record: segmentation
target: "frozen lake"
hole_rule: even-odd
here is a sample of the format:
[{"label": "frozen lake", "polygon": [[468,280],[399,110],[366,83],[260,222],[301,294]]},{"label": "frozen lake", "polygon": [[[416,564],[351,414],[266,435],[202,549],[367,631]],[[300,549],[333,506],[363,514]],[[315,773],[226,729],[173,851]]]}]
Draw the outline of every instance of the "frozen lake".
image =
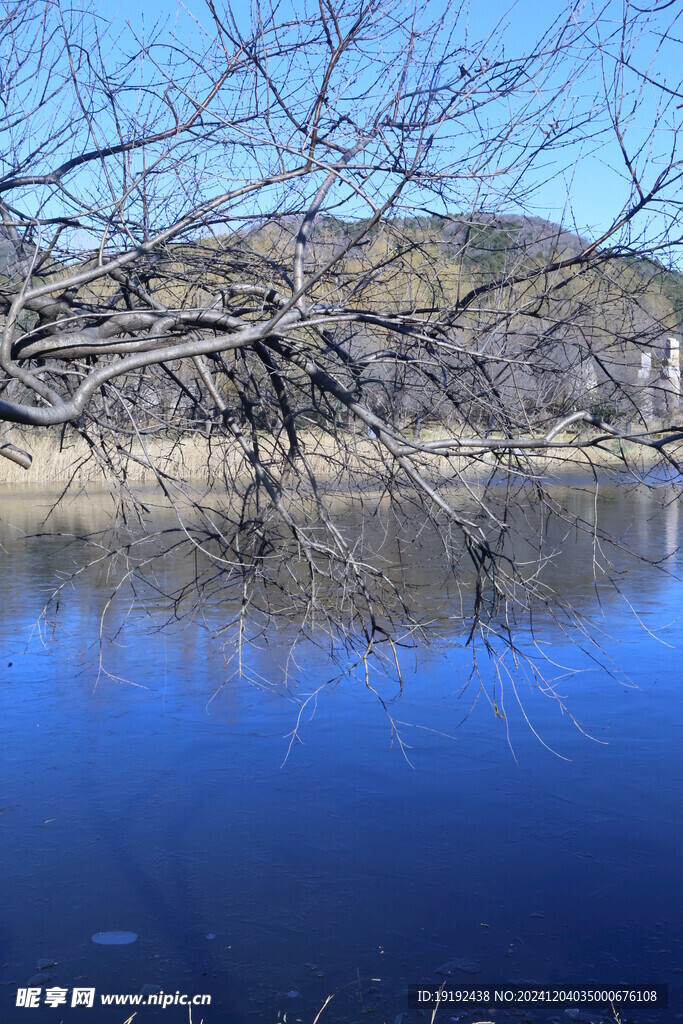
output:
[{"label": "frozen lake", "polygon": [[[652,558],[667,557],[664,572],[623,559],[623,598],[591,586],[591,547],[580,537],[566,539],[553,574],[603,635],[602,648],[629,676],[613,678],[574,648],[548,620],[539,621],[538,634],[557,664],[558,689],[583,733],[553,699],[520,681],[505,690],[506,725],[474,683],[463,690],[472,666],[471,650],[438,646],[405,653],[405,689],[377,678],[394,723],[359,678],[340,678],[318,649],[302,647],[284,685],[287,632],[246,656],[247,678],[231,677],[219,648],[198,623],[185,621],[155,632],[135,614],[106,651],[107,674],[97,675],[96,652],[83,650],[96,635],[108,581],[92,577],[65,592],[57,633],[50,641],[35,626],[57,573],[73,567],[76,550],[55,538],[16,543],[17,535],[37,529],[42,499],[28,491],[5,494],[2,507],[4,596],[0,627],[0,688],[2,911],[0,920],[1,1020],[10,1024],[32,1017],[16,1000],[18,987],[94,988],[100,993],[209,993],[213,1005],[192,1010],[192,1022],[313,1021],[328,995],[336,992],[319,1021],[417,1021],[405,1002],[408,984],[443,981],[438,968],[451,962],[452,980],[474,985],[522,980],[608,985],[669,983],[670,1010],[630,1009],[624,1020],[673,1020],[683,1014],[683,888],[680,877],[683,830],[683,637],[680,532],[676,502],[663,513],[649,498],[607,488],[600,508],[604,528],[644,544]],[[62,512],[54,528],[85,533],[93,513],[83,498]],[[136,1020],[188,1021],[188,1007],[140,1008]],[[88,1016],[66,1005],[33,1014],[66,1022]],[[437,1019],[494,1020],[486,1011],[447,1009]],[[92,1021],[125,1021],[133,1010],[93,1010]],[[527,1014],[527,1019],[570,1021],[561,1007]],[[576,496],[590,516],[591,495]],[[289,743],[299,714],[298,741]]]}]

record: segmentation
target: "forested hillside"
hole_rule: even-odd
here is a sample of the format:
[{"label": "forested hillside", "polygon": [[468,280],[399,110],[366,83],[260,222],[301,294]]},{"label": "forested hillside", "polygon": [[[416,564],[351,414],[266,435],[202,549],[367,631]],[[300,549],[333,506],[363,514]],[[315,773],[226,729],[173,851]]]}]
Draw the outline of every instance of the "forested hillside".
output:
[{"label": "forested hillside", "polygon": [[[643,417],[641,355],[651,354],[653,401],[649,398],[649,417],[656,418],[658,381],[667,336],[676,333],[683,318],[683,275],[649,260],[591,249],[591,243],[543,219],[518,216],[423,216],[374,224],[357,244],[349,245],[363,224],[321,217],[308,244],[307,268],[323,266],[345,247],[349,250],[316,284],[310,299],[321,311],[346,310],[352,323],[336,317],[334,329],[321,329],[316,345],[322,359],[326,352],[345,352],[346,386],[363,386],[377,413],[402,430],[434,424],[454,429],[465,426],[477,431],[504,430],[509,418],[526,417],[530,429],[582,407],[614,422],[637,421]],[[138,279],[161,303],[179,308],[212,305],[245,322],[262,316],[264,307],[284,302],[292,292],[291,257],[301,218],[275,218],[227,233],[219,223],[210,235],[165,247],[137,271]],[[208,429],[221,418],[191,364],[164,364],[152,379],[133,377],[125,389],[145,410],[144,429]],[[262,429],[268,429],[274,382],[265,365],[252,377],[249,395],[241,384],[240,356],[235,356],[225,384],[240,419],[251,412]],[[13,356],[27,363],[50,360],[46,323],[36,314],[23,315],[24,335],[15,342]],[[307,410],[308,423],[335,420],[342,410],[329,402]],[[90,293],[93,314],[104,296],[117,309],[125,298],[109,284],[106,295],[100,283]],[[6,278],[16,276],[16,248],[5,238],[0,253]],[[45,280],[60,276],[70,269],[53,261],[41,270]],[[21,400],[22,385],[16,380],[3,385],[7,397]],[[425,377],[424,354],[432,339],[433,365]],[[87,318],[87,292],[81,302],[82,315]]]}]

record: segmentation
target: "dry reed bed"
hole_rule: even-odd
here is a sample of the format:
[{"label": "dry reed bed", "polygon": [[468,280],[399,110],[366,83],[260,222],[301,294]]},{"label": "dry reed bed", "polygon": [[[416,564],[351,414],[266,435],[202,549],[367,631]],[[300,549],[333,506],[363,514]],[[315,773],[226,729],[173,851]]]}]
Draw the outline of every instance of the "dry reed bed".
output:
[{"label": "dry reed bed", "polygon": [[[187,436],[181,439],[160,435],[134,441],[123,446],[108,445],[106,450],[109,466],[101,451],[90,447],[82,437],[74,436],[63,442],[56,434],[15,429],[4,440],[30,453],[33,460],[28,471],[6,458],[0,458],[0,484],[41,486],[64,484],[71,481],[80,485],[90,484],[100,486],[117,477],[135,484],[153,484],[158,477],[189,481],[218,483],[246,478],[252,474],[248,462],[237,442],[218,436],[208,438],[201,435]],[[367,476],[380,458],[377,448],[370,442],[351,437],[349,445],[342,447],[326,436],[317,437],[311,434],[303,442],[311,472],[322,481],[340,479],[342,475]],[[278,476],[280,469],[272,438],[264,434],[259,440],[261,461]]]},{"label": "dry reed bed", "polygon": [[[14,428],[6,440],[30,453],[34,459],[29,470],[25,470],[7,459],[0,457],[0,484],[41,486],[62,485],[70,481],[79,485],[102,485],[116,478],[135,484],[153,484],[159,475],[179,480],[223,484],[248,478],[250,467],[238,444],[221,437],[208,438],[198,435],[180,439],[157,435],[120,447],[109,445],[108,455],[117,472],[115,477],[108,473],[100,452],[77,435],[64,442],[55,434]],[[320,482],[346,487],[376,479],[385,461],[376,441],[348,434],[342,443],[325,434],[310,432],[302,440],[311,471]],[[551,457],[539,450],[529,462],[523,455],[515,471],[522,475],[528,473],[565,476],[569,473],[590,475],[593,468],[618,471],[627,467],[637,474],[647,473],[660,459],[656,451],[628,442],[610,441],[599,448],[558,451]],[[446,458],[434,455],[421,457],[421,469],[427,477],[457,480],[459,475],[481,479],[494,468],[495,460],[491,452],[475,456]],[[264,434],[259,441],[263,461],[267,466],[274,455],[272,438]],[[670,455],[683,461],[683,445],[669,446]],[[275,475],[279,474],[280,467],[276,458],[272,464]]]}]

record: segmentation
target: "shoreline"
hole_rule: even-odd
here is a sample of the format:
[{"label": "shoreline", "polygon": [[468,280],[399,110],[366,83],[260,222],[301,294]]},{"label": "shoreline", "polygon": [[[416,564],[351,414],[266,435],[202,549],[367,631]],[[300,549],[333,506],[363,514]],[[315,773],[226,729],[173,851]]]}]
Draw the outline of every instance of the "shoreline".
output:
[{"label": "shoreline", "polygon": [[[102,466],[100,449],[93,449],[79,436],[63,441],[53,435],[14,428],[4,440],[32,454],[32,464],[27,470],[6,458],[0,458],[0,485],[33,489],[71,484],[99,488],[124,481],[133,485],[155,484],[159,476],[194,484],[203,483],[206,489],[251,478],[250,466],[242,450],[233,442],[225,456],[221,438],[194,435],[181,438],[153,434],[142,443],[137,440],[126,448],[109,442],[107,453],[118,475]],[[482,483],[494,473],[499,462],[499,475],[506,480],[510,472],[517,480],[566,482],[572,476],[583,482],[604,474],[624,476],[630,482],[649,482],[643,478],[659,470],[676,478],[677,471],[662,453],[625,439],[609,439],[596,446],[529,450],[516,453],[520,463],[516,466],[508,451],[497,457],[491,450],[462,455],[421,454],[418,461],[420,471],[430,483]],[[345,436],[341,445],[328,435],[311,432],[300,437],[312,473],[321,485],[347,489],[355,483],[364,489],[378,483],[379,474],[392,457],[382,454],[376,441],[353,433]],[[275,476],[279,476],[280,464],[274,456],[272,436],[265,434],[258,439],[264,464],[273,466]],[[668,445],[668,455],[683,464],[683,441]]]}]

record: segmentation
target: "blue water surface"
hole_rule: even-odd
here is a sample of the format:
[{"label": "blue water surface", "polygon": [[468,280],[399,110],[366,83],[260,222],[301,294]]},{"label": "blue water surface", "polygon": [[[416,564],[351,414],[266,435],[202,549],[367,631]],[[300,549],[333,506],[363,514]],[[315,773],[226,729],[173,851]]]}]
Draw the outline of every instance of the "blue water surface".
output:
[{"label": "blue water surface", "polygon": [[[403,694],[394,680],[371,675],[372,692],[361,673],[341,676],[317,648],[300,646],[283,677],[291,635],[271,636],[271,646],[246,653],[242,678],[197,621],[155,631],[135,615],[105,650],[102,672],[95,646],[102,601],[94,586],[68,588],[53,638],[36,626],[63,551],[11,555],[12,579],[0,636],[0,703],[2,887],[0,1020],[125,1020],[131,1011],[16,1007],[19,986],[93,986],[98,993],[209,993],[213,1005],[192,1012],[194,1022],[313,1021],[328,995],[335,994],[319,1021],[420,1020],[406,1005],[408,984],[445,979],[437,970],[449,962],[459,983],[669,984],[669,1012],[637,1007],[622,1017],[639,1021],[683,1019],[683,807],[682,587],[669,523],[667,573],[632,565],[623,579],[624,599],[606,592],[599,606],[590,585],[576,580],[576,600],[587,600],[604,653],[621,671],[611,675],[546,621],[537,634],[554,665],[544,665],[562,702],[503,665],[503,690],[481,654],[481,678],[471,679],[472,651],[462,640],[405,652]],[[140,1009],[135,1020],[189,1021],[186,1006]],[[438,1019],[503,1020],[487,1011],[448,1009]],[[91,937],[102,932],[137,934],[130,944],[95,944]],[[626,511],[641,532],[652,511],[642,502]],[[531,1013],[532,1019],[570,1021],[563,1007]],[[569,577],[582,560],[568,547],[563,572]]]}]

